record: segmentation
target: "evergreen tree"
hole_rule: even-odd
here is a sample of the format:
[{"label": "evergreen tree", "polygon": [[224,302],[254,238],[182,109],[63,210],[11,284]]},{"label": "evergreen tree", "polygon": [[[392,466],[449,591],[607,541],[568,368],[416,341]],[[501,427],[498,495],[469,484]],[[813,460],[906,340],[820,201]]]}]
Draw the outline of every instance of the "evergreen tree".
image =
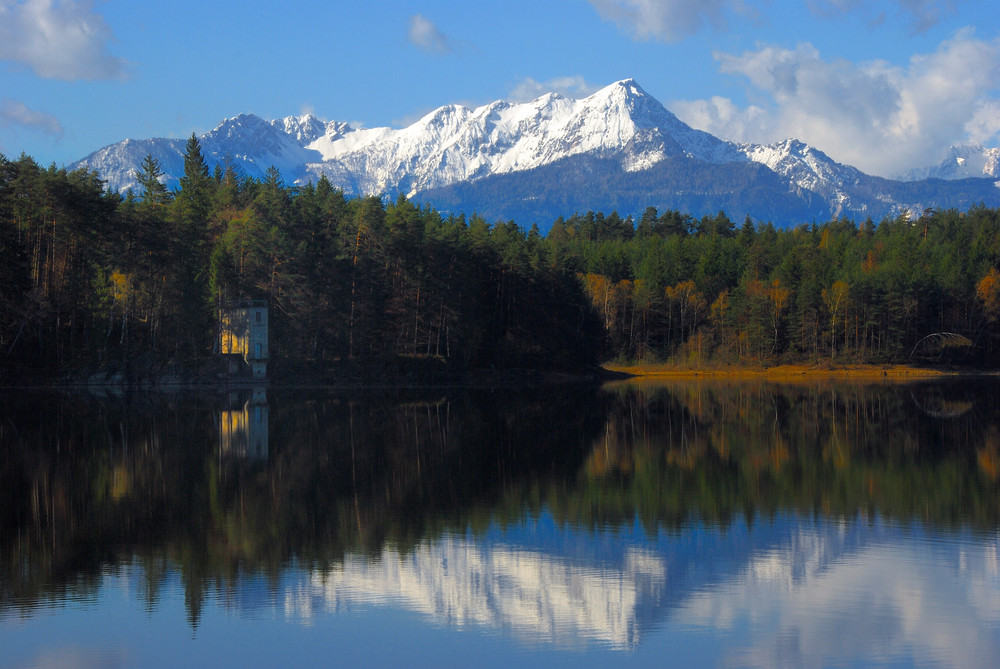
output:
[{"label": "evergreen tree", "polygon": [[184,161],[184,175],[180,179],[180,190],[176,193],[173,204],[173,233],[170,245],[169,262],[174,268],[165,297],[169,302],[168,311],[172,316],[165,333],[176,351],[186,357],[196,359],[205,355],[212,349],[214,302],[209,291],[208,271],[212,251],[209,236],[209,220],[214,184],[196,136],[192,134],[186,145]]},{"label": "evergreen tree", "polygon": [[180,205],[180,212],[186,223],[203,223],[207,220],[210,206],[210,198],[215,186],[197,138],[193,133],[186,144],[184,160],[184,174],[179,181],[180,190],[177,194],[177,199]]},{"label": "evergreen tree", "polygon": [[141,197],[142,202],[149,205],[161,205],[169,201],[170,197],[165,186],[160,179],[164,174],[158,161],[150,154],[146,154],[140,169],[135,176],[142,190]]}]

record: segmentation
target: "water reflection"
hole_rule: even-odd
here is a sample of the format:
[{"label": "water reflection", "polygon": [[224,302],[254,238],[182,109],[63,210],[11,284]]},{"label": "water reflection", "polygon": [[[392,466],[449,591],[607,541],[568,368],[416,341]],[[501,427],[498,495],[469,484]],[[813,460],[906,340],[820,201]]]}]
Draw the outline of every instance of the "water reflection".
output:
[{"label": "water reflection", "polygon": [[915,406],[921,411],[934,418],[957,418],[972,410],[976,406],[975,397],[970,395],[966,387],[957,387],[953,384],[925,384],[910,389],[910,394]]},{"label": "water reflection", "polygon": [[[792,545],[757,555],[725,585],[695,595],[680,606],[676,616],[687,624],[725,634],[749,626],[755,632],[726,653],[725,663],[746,667],[819,666],[830,664],[931,664],[968,667],[992,666],[1000,655],[1000,583],[997,554],[998,536],[959,544],[905,534],[859,547],[855,552],[827,563],[808,554],[800,555],[801,544],[822,543],[820,535],[799,536]],[[798,559],[807,563],[806,568],[799,573]]]},{"label": "water reflection", "polygon": [[355,607],[410,611],[433,627],[501,637],[551,651],[597,648],[639,659],[687,636],[709,642],[713,663],[751,665],[890,662],[925,657],[967,667],[997,655],[1000,624],[1000,515],[998,387],[992,383],[882,385],[672,382],[574,390],[339,393],[244,390],[238,393],[110,398],[20,394],[3,397],[0,422],[0,647],[6,647],[13,620],[46,626],[60,617],[35,617],[40,607],[69,608],[84,600],[102,616],[109,580],[122,579],[149,621],[181,608],[190,630],[204,630],[205,613],[223,609],[256,619],[256,611],[321,627]]},{"label": "water reflection", "polygon": [[240,391],[233,391],[228,394],[226,405],[218,414],[220,455],[255,460],[266,460],[268,456],[269,430],[269,408],[266,395],[266,386],[259,385]]},{"label": "water reflection", "polygon": [[376,604],[401,606],[426,615],[436,623],[463,628],[472,625],[507,632],[525,640],[575,647],[584,642],[596,641],[617,649],[631,648],[638,640],[638,614],[641,602],[649,603],[662,588],[667,569],[658,555],[640,548],[630,549],[622,566],[576,562],[535,549],[505,545],[492,546],[468,537],[447,536],[422,544],[406,554],[388,548],[375,558],[351,554],[333,568],[312,572],[309,579],[286,594],[285,609],[289,615],[311,617],[319,612],[335,611],[352,604]]},{"label": "water reflection", "polygon": [[584,467],[589,484],[598,489],[620,486],[642,516],[662,522],[682,522],[693,515],[723,522],[746,511],[793,509],[849,518],[858,512],[952,526],[973,525],[994,529],[998,522],[997,466],[1000,444],[997,386],[994,382],[959,381],[886,385],[816,382],[787,385],[724,382],[627,384],[616,387],[618,399],[610,409],[604,437],[595,444]]},{"label": "water reflection", "polygon": [[[744,666],[821,666],[831,662],[925,658],[953,666],[981,666],[1000,653],[1000,535],[952,537],[929,536],[877,522],[819,523],[797,518],[781,518],[726,530],[691,526],[680,536],[615,536],[625,544],[618,559],[602,560],[599,554],[585,560],[482,539],[449,536],[422,545],[406,555],[389,548],[376,557],[351,555],[333,569],[314,571],[284,592],[284,615],[309,618],[361,603],[404,607],[424,615],[437,624],[462,627],[473,625],[504,631],[528,642],[578,648],[592,642],[631,652],[650,636],[699,628],[713,635],[734,635],[740,643],[726,650],[725,664]],[[561,542],[597,541],[565,526],[557,531]]]}]

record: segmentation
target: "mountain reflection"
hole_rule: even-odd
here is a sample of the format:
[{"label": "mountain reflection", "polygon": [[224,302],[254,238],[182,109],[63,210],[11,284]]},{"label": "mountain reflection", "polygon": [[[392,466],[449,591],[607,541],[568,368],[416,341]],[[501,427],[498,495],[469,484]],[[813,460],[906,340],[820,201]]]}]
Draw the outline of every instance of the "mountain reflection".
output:
[{"label": "mountain reflection", "polygon": [[197,629],[207,605],[248,611],[262,602],[292,619],[311,620],[362,604],[401,607],[445,627],[496,630],[529,643],[566,647],[592,645],[636,652],[655,631],[676,626],[745,632],[765,621],[783,636],[750,639],[729,662],[740,665],[797,663],[828,657],[832,636],[869,629],[931,653],[958,652],[959,627],[941,622],[949,638],[937,644],[931,631],[942,605],[971,626],[964,638],[978,649],[992,648],[1000,615],[997,554],[1000,523],[1000,399],[995,382],[893,385],[703,382],[629,383],[605,389],[313,392],[248,389],[231,394],[105,397],[22,393],[4,397],[0,412],[0,621],[10,614],[30,617],[39,606],[100,595],[110,573],[127,570],[146,611],[152,611],[179,586],[188,620]]},{"label": "mountain reflection", "polygon": [[637,642],[639,603],[657,600],[666,575],[664,562],[654,553],[632,548],[621,567],[577,563],[535,550],[505,546],[487,547],[464,537],[446,536],[436,541],[422,544],[404,555],[389,548],[376,558],[353,555],[332,568],[313,572],[309,580],[285,594],[285,611],[295,617],[306,617],[360,603],[400,606],[430,616],[434,621],[459,628],[474,625],[500,630],[528,640],[571,646],[594,640],[614,648],[628,648]]},{"label": "mountain reflection", "polygon": [[[290,619],[306,619],[354,605],[398,606],[423,614],[438,624],[462,628],[471,624],[502,631],[530,642],[572,647],[594,642],[618,649],[633,649],[653,628],[680,625],[725,630],[749,620],[777,620],[777,634],[752,651],[755,666],[810,663],[833,655],[831,644],[884,643],[896,633],[911,644],[931,645],[936,653],[958,651],[957,643],[977,636],[975,648],[997,647],[985,629],[1000,622],[1000,535],[964,540],[956,552],[891,526],[832,525],[784,518],[766,524],[756,541],[746,540],[744,530],[724,531],[690,527],[684,533],[710,543],[714,550],[695,555],[688,540],[676,537],[628,538],[619,561],[581,560],[513,545],[452,536],[425,543],[405,555],[389,548],[377,557],[353,555],[331,569],[313,571],[284,590],[279,602]],[[801,657],[778,657],[781,649],[767,646],[793,634],[799,636]],[[945,554],[937,562],[922,555],[926,549]],[[966,582],[960,589],[942,585],[959,577]],[[562,527],[563,540],[580,531]]]},{"label": "mountain reflection", "polygon": [[[690,525],[677,534],[618,531],[607,533],[556,525],[548,513],[536,520],[478,537],[446,535],[403,552],[388,547],[376,556],[351,553],[332,567],[287,571],[275,587],[244,580],[225,599],[227,607],[247,614],[266,606],[285,619],[309,623],[355,607],[385,607],[411,611],[437,626],[502,633],[526,644],[581,649],[593,645],[634,653],[647,638],[662,630],[671,635],[694,629],[738,638],[720,664],[743,666],[822,666],[834,658],[847,663],[915,657],[953,666],[981,666],[1000,651],[1000,534],[943,537],[880,522],[818,522],[790,516],[721,528]],[[544,547],[521,544],[535,522],[548,525]]]}]

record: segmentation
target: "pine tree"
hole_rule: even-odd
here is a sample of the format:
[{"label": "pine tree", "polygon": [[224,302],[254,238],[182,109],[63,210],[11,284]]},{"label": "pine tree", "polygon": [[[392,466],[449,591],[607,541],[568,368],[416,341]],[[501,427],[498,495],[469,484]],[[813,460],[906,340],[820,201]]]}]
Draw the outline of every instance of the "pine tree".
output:
[{"label": "pine tree", "polygon": [[169,201],[170,197],[161,179],[164,173],[161,168],[159,161],[150,154],[146,154],[140,169],[134,174],[142,189],[141,202],[152,205],[163,204]]},{"label": "pine tree", "polygon": [[184,175],[180,180],[181,189],[184,190],[194,187],[196,188],[204,184],[209,178],[210,174],[208,166],[201,151],[200,143],[193,132],[186,144],[185,150],[184,167]]},{"label": "pine tree", "polygon": [[192,134],[186,145],[184,164],[184,175],[180,180],[180,189],[176,194],[173,207],[174,225],[169,258],[174,270],[171,284],[168,288],[169,309],[175,317],[171,334],[174,343],[186,356],[195,358],[210,348],[212,305],[206,269],[210,267],[209,221],[214,190],[217,184],[211,177],[196,136]]},{"label": "pine tree", "polygon": [[200,143],[193,133],[186,144],[184,163],[184,174],[180,179],[180,190],[177,195],[181,208],[181,214],[188,224],[197,222],[204,223],[209,213],[211,202],[210,198],[215,184],[210,175],[209,168],[201,151]]}]

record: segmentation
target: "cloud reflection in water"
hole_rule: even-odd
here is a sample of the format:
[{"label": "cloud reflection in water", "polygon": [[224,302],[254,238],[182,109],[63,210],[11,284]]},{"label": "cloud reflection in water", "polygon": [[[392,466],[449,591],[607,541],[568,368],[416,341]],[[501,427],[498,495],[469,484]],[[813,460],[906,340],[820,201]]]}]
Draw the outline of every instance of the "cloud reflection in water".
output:
[{"label": "cloud reflection in water", "polygon": [[729,649],[724,664],[749,667],[823,666],[832,662],[869,664],[915,662],[967,667],[992,666],[1000,654],[1000,563],[996,552],[1000,536],[977,542],[939,544],[924,540],[871,544],[828,562],[818,558],[824,544],[819,534],[801,531],[789,546],[756,554],[742,572],[714,588],[701,591],[680,604],[674,619],[717,632],[745,632],[745,645]]},{"label": "cloud reflection in water", "polygon": [[284,591],[284,614],[302,620],[360,605],[391,606],[415,612],[438,624],[460,629],[476,628],[512,636],[524,642],[567,648],[595,645],[633,652],[661,637],[701,631],[729,640],[718,647],[721,663],[742,666],[824,665],[833,662],[937,661],[954,666],[988,666],[991,658],[1000,657],[1000,536],[939,542],[892,527],[858,537],[858,527],[786,523],[787,534],[764,547],[736,548],[741,557],[721,551],[692,560],[672,551],[672,538],[626,548],[619,560],[591,563],[519,545],[479,543],[471,537],[447,536],[404,553],[388,548],[377,559],[354,554],[332,569],[314,571]]}]

